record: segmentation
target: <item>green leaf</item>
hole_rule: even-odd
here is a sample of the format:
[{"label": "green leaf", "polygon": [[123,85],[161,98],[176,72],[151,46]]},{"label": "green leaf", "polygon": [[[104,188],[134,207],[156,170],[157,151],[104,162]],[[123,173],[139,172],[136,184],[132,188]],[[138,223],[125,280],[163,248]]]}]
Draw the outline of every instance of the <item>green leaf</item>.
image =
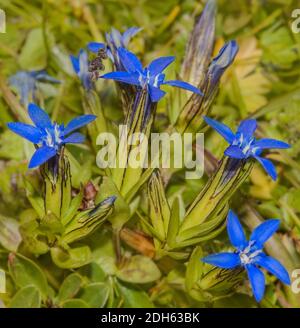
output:
[{"label": "green leaf", "polygon": [[57,247],[51,248],[51,256],[53,261],[58,267],[66,269],[71,269],[80,267],[87,264],[91,261],[91,252],[89,247],[87,246],[81,246],[83,247],[71,248],[65,250],[61,248]]},{"label": "green leaf", "polygon": [[93,142],[92,143],[94,147],[98,144],[96,141],[97,137],[100,133],[104,133],[108,131],[107,122],[103,112],[103,108],[102,108],[98,93],[93,90],[88,90],[90,91],[83,90],[83,99],[84,113],[90,115],[88,114],[96,115],[97,117],[95,121],[91,124],[87,126],[89,133]]},{"label": "green leaf", "polygon": [[148,137],[149,137],[154,114],[156,109],[156,103],[149,104],[147,92],[141,91],[137,96],[135,101],[131,101],[131,107],[127,111],[123,128],[121,133],[123,136],[120,140],[116,155],[116,166],[112,171],[112,178],[117,188],[124,197],[139,181],[143,171],[141,166],[134,167],[129,164],[133,160],[138,160],[141,165],[146,159],[147,154],[146,149],[148,138],[144,139],[145,143],[140,143],[141,140],[137,137],[139,133],[143,133]]},{"label": "green leaf", "polygon": [[199,280],[203,272],[202,273],[203,265],[203,261],[202,263],[201,259],[203,256],[202,248],[198,245],[193,251],[189,261],[187,265],[186,275],[185,282],[186,289],[189,291],[193,288],[194,284]]},{"label": "green leaf", "polygon": [[47,280],[45,275],[38,265],[31,260],[19,254],[10,253],[8,260],[8,266],[10,274],[14,282],[17,286],[21,288],[23,287],[32,286],[36,287],[43,297],[44,299],[48,294],[48,285]]},{"label": "green leaf", "polygon": [[197,283],[198,287],[202,290],[207,291],[212,294],[217,295],[227,295],[230,291],[234,291],[244,278],[245,274],[245,270],[239,267],[232,270],[223,269],[219,268],[214,268],[205,273]]},{"label": "green leaf", "polygon": [[108,286],[107,283],[91,283],[84,288],[80,294],[80,299],[84,300],[88,305],[89,303],[89,307],[96,308],[103,308],[105,305],[108,299],[109,293],[110,291]]},{"label": "green leaf", "polygon": [[62,303],[62,307],[65,308],[89,308],[89,305],[84,301],[80,299],[73,299],[69,300],[66,300],[66,301]]},{"label": "green leaf", "polygon": [[27,193],[27,197],[30,203],[36,212],[38,214],[39,218],[43,218],[45,214],[44,202],[42,198],[40,197],[34,197],[29,194],[31,193]]},{"label": "green leaf", "polygon": [[110,177],[103,177],[103,180],[96,201],[101,201],[108,197],[113,195],[117,197],[117,198],[114,204],[114,208],[115,208],[114,212],[109,218],[109,220],[112,224],[115,229],[119,229],[129,220],[130,216],[130,209],[114,183]]},{"label": "green leaf", "polygon": [[228,202],[230,198],[248,176],[253,166],[253,161],[248,161],[244,162],[235,160],[224,156],[218,168],[189,207],[180,228],[180,233],[190,228],[197,226],[203,222],[213,218],[217,214],[221,211]]},{"label": "green leaf", "polygon": [[13,159],[17,161],[21,161],[23,158],[23,142],[22,140],[19,136],[12,134],[9,130],[5,131],[1,134],[0,147],[0,157],[2,158]]},{"label": "green leaf", "polygon": [[41,169],[42,175],[44,180],[45,190],[44,202],[45,202],[45,214],[53,213],[57,218],[61,218],[65,214],[69,208],[71,200],[71,180],[70,163],[67,156],[62,153],[58,159],[58,172],[53,174],[53,168],[47,163],[44,164]]},{"label": "green leaf", "polygon": [[147,233],[148,232],[151,236],[152,234],[152,237],[156,237],[159,241],[163,242],[165,238],[164,239],[164,235],[160,235],[159,231],[155,230],[153,226],[149,223],[150,219],[147,220],[147,219],[143,217],[141,213],[138,211],[137,210],[137,214],[141,221],[142,225],[144,225],[143,227]]},{"label": "green leaf", "polygon": [[82,286],[83,282],[83,281],[82,277],[78,274],[77,273],[73,273],[71,274],[65,278],[59,290],[58,297],[58,302],[62,302],[68,299],[74,298],[77,294]]},{"label": "green leaf", "polygon": [[95,262],[91,262],[90,264],[80,269],[80,273],[82,276],[86,276],[92,282],[104,282],[107,276],[106,274],[99,264]]},{"label": "green leaf", "polygon": [[49,246],[43,241],[41,241],[38,239],[38,235],[34,233],[34,234],[31,235],[30,232],[25,231],[24,234],[22,231],[24,246],[25,246],[27,250],[36,255],[39,255],[47,253],[49,250]]},{"label": "green leaf", "polygon": [[24,182],[26,189],[26,195],[30,203],[36,212],[40,219],[42,219],[45,215],[45,209],[44,202],[43,198],[38,196],[32,183],[28,177],[25,177]]},{"label": "green leaf", "polygon": [[154,169],[155,168],[149,167],[151,168],[147,168],[142,174],[139,180],[128,192],[125,197],[126,202],[130,202],[135,196],[143,185],[144,184],[147,182],[151,175]]},{"label": "green leaf", "polygon": [[18,61],[21,67],[26,70],[36,70],[45,68],[47,63],[46,62],[47,54],[43,34],[42,28],[37,28],[31,30],[28,35],[25,43],[18,58]]},{"label": "green leaf", "polygon": [[135,255],[128,259],[128,261],[120,268],[116,271],[116,276],[123,281],[131,283],[147,283],[155,281],[160,278],[161,274],[158,268],[154,262],[150,258],[140,255]]},{"label": "green leaf", "polygon": [[116,269],[117,271],[116,264],[115,253],[114,246],[112,240],[112,232],[106,229],[104,229],[96,232],[93,236],[95,239],[93,245],[93,260],[101,269],[105,274],[111,276],[115,275]]},{"label": "green leaf", "polygon": [[153,308],[154,306],[149,297],[147,293],[144,291],[136,288],[130,287],[124,284],[118,282],[117,286],[122,298],[123,302],[123,307],[126,308]]},{"label": "green leaf", "polygon": [[0,244],[6,249],[10,251],[16,252],[22,240],[21,233],[20,235],[19,228],[19,223],[15,220],[11,218],[7,218],[2,216],[0,216]]},{"label": "green leaf", "polygon": [[239,293],[235,293],[234,295],[216,300],[217,301],[213,302],[213,307],[216,308],[253,308],[258,307],[254,298],[244,294]]},{"label": "green leaf", "polygon": [[83,238],[87,236],[96,230],[104,221],[110,217],[114,210],[115,199],[108,197],[98,204],[93,208],[80,212],[68,223],[62,236],[60,241],[63,243],[71,243],[75,241]]},{"label": "green leaf", "polygon": [[160,173],[157,169],[152,175],[149,181],[148,186],[148,193],[150,209],[150,218],[154,229],[161,235],[165,238],[167,233],[170,217],[170,210],[168,202],[166,197],[162,180],[160,174]]},{"label": "green leaf", "polygon": [[180,201],[178,197],[176,197],[172,205],[171,212],[170,220],[167,233],[167,242],[168,246],[173,247],[176,242],[176,238],[179,230],[180,220]]},{"label": "green leaf", "polygon": [[213,218],[206,222],[202,222],[202,223],[191,228],[181,231],[178,237],[177,241],[179,242],[194,238],[206,237],[208,236],[219,228],[224,222],[226,216],[228,212],[229,206],[230,205],[226,204],[223,209],[221,209],[220,213],[217,213]]},{"label": "green leaf", "polygon": [[72,219],[76,214],[82,202],[83,196],[83,192],[84,191],[80,190],[79,194],[74,197],[71,201],[69,209],[66,212],[61,219],[61,221],[63,225],[67,225]]},{"label": "green leaf", "polygon": [[44,216],[40,223],[39,228],[40,231],[45,233],[60,234],[63,232],[64,228],[61,222],[58,217],[57,217],[52,213],[50,212]]},{"label": "green leaf", "polygon": [[15,294],[10,303],[10,308],[40,308],[41,306],[41,296],[39,290],[34,286],[29,286],[31,285],[22,288]]}]

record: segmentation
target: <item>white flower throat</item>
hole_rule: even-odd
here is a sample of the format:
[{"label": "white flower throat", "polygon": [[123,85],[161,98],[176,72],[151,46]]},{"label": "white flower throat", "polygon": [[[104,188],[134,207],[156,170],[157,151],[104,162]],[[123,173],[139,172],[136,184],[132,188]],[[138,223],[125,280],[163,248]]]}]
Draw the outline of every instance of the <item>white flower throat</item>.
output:
[{"label": "white flower throat", "polygon": [[55,125],[51,128],[53,129],[45,129],[45,132],[46,134],[43,140],[44,144],[48,146],[53,148],[57,148],[61,143],[63,141],[61,137],[61,130],[59,125],[57,124],[53,124]]},{"label": "white flower throat", "polygon": [[262,253],[262,250],[252,250],[252,247],[255,243],[255,241],[250,241],[247,247],[243,250],[238,253],[242,264],[245,265],[252,263],[257,256],[261,253]]}]

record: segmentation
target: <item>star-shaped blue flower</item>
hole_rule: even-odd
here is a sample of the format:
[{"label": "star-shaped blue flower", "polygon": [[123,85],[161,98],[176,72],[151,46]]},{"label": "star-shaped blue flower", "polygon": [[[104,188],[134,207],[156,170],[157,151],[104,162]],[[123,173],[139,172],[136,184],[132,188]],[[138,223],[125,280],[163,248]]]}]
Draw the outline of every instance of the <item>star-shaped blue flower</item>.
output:
[{"label": "star-shaped blue flower", "polygon": [[86,51],[82,49],[81,49],[78,56],[77,57],[72,55],[70,57],[71,63],[72,61],[73,68],[75,72],[79,78],[83,86],[86,90],[90,90],[92,89],[94,85],[91,77],[91,73],[89,71],[89,64],[88,55]]},{"label": "star-shaped blue flower", "polygon": [[7,124],[9,129],[17,134],[33,143],[39,147],[35,152],[32,157],[29,164],[29,168],[34,168],[46,162],[57,154],[66,143],[82,143],[85,139],[83,135],[79,133],[71,133],[76,130],[95,120],[96,116],[92,115],[85,115],[75,118],[68,123],[66,127],[62,124],[52,123],[47,113],[36,105],[32,103],[28,105],[28,112],[31,119],[35,126],[19,122],[12,122]]},{"label": "star-shaped blue flower", "polygon": [[145,89],[146,88],[150,96],[151,102],[158,102],[166,93],[160,89],[161,85],[169,85],[185,89],[198,94],[202,95],[201,91],[197,88],[186,82],[174,80],[165,81],[165,74],[162,72],[176,59],[173,56],[157,58],[150,63],[148,67],[144,68],[136,55],[124,48],[119,48],[118,51],[119,57],[126,71],[117,71],[108,73],[100,77],[106,79],[110,79],[129,84]]},{"label": "star-shaped blue flower", "polygon": [[225,151],[224,154],[232,158],[239,159],[247,159],[251,157],[255,158],[263,167],[273,180],[276,180],[277,176],[276,170],[274,165],[271,161],[260,156],[265,149],[285,149],[290,148],[290,144],[274,139],[270,139],[266,138],[258,140],[254,137],[254,133],[257,127],[257,123],[255,119],[250,119],[242,121],[239,126],[236,133],[233,133],[231,129],[227,126],[217,121],[207,117],[203,117],[206,123],[216,130],[230,145]]},{"label": "star-shaped blue flower", "polygon": [[36,93],[38,82],[60,83],[60,81],[54,78],[47,74],[45,70],[39,70],[37,71],[20,71],[15,74],[9,78],[9,82],[12,87],[16,88],[16,90],[20,96],[20,100],[21,104],[27,107],[30,101],[30,99],[34,101],[36,97]]},{"label": "star-shaped blue flower", "polygon": [[245,268],[247,272],[255,299],[259,302],[263,297],[265,289],[265,278],[263,272],[258,268],[260,267],[266,269],[284,283],[290,286],[290,278],[288,272],[280,262],[272,257],[266,255],[263,251],[264,244],[276,231],[279,227],[280,221],[276,219],[270,219],[262,223],[254,229],[248,242],[246,238],[244,232],[237,216],[230,210],[227,220],[227,232],[232,245],[236,248],[236,252],[227,252],[209,255],[201,259],[204,262],[225,269],[232,269],[241,266]]}]

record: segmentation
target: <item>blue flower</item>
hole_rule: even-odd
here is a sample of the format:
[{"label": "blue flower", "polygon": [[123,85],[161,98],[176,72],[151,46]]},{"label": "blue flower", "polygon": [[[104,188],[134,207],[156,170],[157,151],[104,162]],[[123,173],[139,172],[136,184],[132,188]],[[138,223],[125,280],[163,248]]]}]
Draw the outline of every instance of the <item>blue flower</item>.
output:
[{"label": "blue flower", "polygon": [[134,85],[143,89],[147,88],[150,98],[152,102],[158,102],[166,93],[160,89],[160,85],[170,85],[188,90],[198,94],[202,94],[199,89],[186,82],[174,80],[165,81],[165,75],[163,72],[176,58],[172,56],[168,57],[161,57],[154,60],[150,63],[148,67],[144,68],[138,58],[131,52],[123,48],[119,48],[118,51],[120,59],[126,71],[117,71],[108,73],[100,77],[106,79],[110,79],[129,84]]},{"label": "blue flower", "polygon": [[142,28],[132,27],[128,29],[122,34],[116,29],[112,28],[112,29],[111,33],[106,33],[106,39],[107,45],[103,43],[94,42],[90,42],[88,45],[88,49],[94,53],[98,53],[100,49],[106,49],[108,57],[110,58],[115,65],[118,70],[121,70],[121,64],[118,56],[118,52],[117,49],[121,47],[126,49],[132,37],[136,35],[141,29]]},{"label": "blue flower", "polygon": [[75,72],[79,78],[83,86],[86,90],[90,90],[92,89],[94,85],[91,74],[89,71],[89,64],[88,55],[86,51],[82,49],[81,49],[79,53],[78,57],[71,55],[70,58],[71,61]]},{"label": "blue flower", "polygon": [[16,90],[20,96],[20,100],[21,104],[27,107],[31,99],[34,101],[36,97],[36,93],[38,82],[43,82],[60,83],[60,81],[48,75],[45,70],[39,70],[37,71],[20,71],[15,74],[9,78],[9,82],[12,87],[16,88]]},{"label": "blue flower", "polygon": [[213,85],[217,83],[220,79],[225,70],[231,65],[239,49],[237,42],[235,40],[231,40],[225,44],[221,49],[218,54],[212,61],[209,67],[207,75],[208,74],[211,78],[211,82]]},{"label": "blue flower", "polygon": [[95,120],[96,116],[92,115],[85,115],[77,117],[69,122],[65,128],[63,124],[52,123],[47,113],[36,105],[32,103],[28,105],[28,112],[31,119],[35,126],[19,122],[12,122],[7,124],[9,129],[38,146],[38,147],[31,159],[29,164],[29,168],[34,168],[46,162],[60,152],[60,150],[66,143],[82,143],[84,140],[84,136],[79,133],[72,133],[76,130]]},{"label": "blue flower", "polygon": [[251,157],[255,158],[263,167],[273,180],[276,180],[277,176],[276,170],[274,165],[271,161],[260,156],[265,149],[285,149],[290,148],[290,145],[282,141],[274,139],[268,139],[266,138],[258,140],[254,137],[254,133],[257,127],[256,119],[250,119],[242,121],[239,126],[236,133],[233,133],[231,129],[227,126],[217,121],[207,117],[204,117],[204,120],[220,134],[230,145],[225,151],[224,154],[232,158],[239,159],[247,159]]},{"label": "blue flower", "polygon": [[263,250],[264,243],[274,234],[279,227],[280,221],[276,219],[270,219],[262,223],[254,229],[248,242],[246,238],[240,222],[237,216],[230,210],[227,220],[227,232],[232,245],[236,248],[236,252],[227,252],[209,255],[201,259],[203,262],[214,265],[221,268],[228,269],[232,269],[241,266],[246,269],[255,299],[259,302],[263,298],[265,287],[265,278],[263,272],[258,268],[260,267],[266,269],[284,283],[290,286],[290,279],[287,271],[280,262],[264,253]]}]

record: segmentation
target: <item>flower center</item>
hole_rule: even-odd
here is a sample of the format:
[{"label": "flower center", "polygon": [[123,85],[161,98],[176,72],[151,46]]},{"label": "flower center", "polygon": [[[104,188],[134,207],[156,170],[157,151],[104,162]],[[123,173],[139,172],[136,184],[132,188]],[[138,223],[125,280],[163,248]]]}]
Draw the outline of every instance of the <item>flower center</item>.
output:
[{"label": "flower center", "polygon": [[246,265],[252,263],[255,259],[262,251],[263,250],[258,249],[258,250],[254,247],[255,241],[250,241],[248,245],[244,249],[244,250],[238,252],[242,265]]},{"label": "flower center", "polygon": [[255,140],[255,138],[253,137],[249,138],[245,138],[244,134],[242,133],[238,133],[240,134],[237,134],[236,138],[233,143],[233,145],[235,145],[239,147],[245,155],[250,155],[250,154],[252,150],[252,145],[254,144]]},{"label": "flower center", "polygon": [[55,123],[51,128],[49,128],[45,129],[45,135],[43,139],[43,144],[49,147],[56,148],[57,150],[62,142],[61,131],[61,129],[59,125]]},{"label": "flower center", "polygon": [[146,86],[147,85],[151,85],[155,87],[159,88],[164,79],[164,74],[160,73],[154,76],[150,75],[150,71],[146,68],[143,73],[139,73],[139,81],[142,88]]}]

